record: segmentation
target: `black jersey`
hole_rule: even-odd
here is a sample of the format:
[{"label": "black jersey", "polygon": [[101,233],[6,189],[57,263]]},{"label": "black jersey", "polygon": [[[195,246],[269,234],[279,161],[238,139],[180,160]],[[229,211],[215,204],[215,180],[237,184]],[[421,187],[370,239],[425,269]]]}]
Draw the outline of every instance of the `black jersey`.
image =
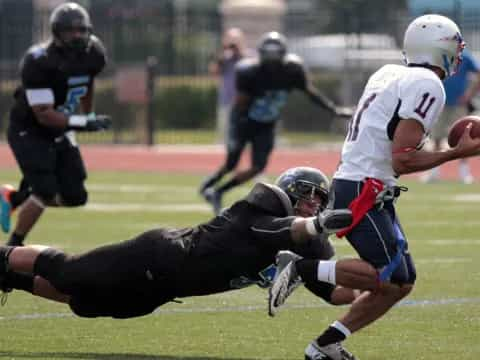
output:
[{"label": "black jersey", "polygon": [[50,138],[62,135],[66,129],[51,128],[41,125],[36,119],[26,97],[26,91],[38,89],[49,89],[53,92],[55,109],[70,114],[76,112],[81,98],[87,94],[93,83],[94,78],[104,67],[106,63],[106,52],[104,46],[98,38],[91,36],[90,44],[85,53],[74,55],[61,47],[55,45],[53,41],[32,46],[26,53],[20,64],[21,78],[21,84],[15,92],[15,103],[11,112],[11,129],[16,130],[31,130]]},{"label": "black jersey", "polygon": [[210,294],[239,288],[259,282],[265,281],[269,277],[276,254],[280,250],[288,250],[299,251],[302,256],[314,258],[330,258],[334,253],[326,235],[300,248],[292,241],[290,228],[294,219],[292,206],[285,193],[280,189],[274,186],[258,183],[246,198],[237,202],[209,222],[195,228],[191,241],[185,248],[189,248],[185,264],[176,276],[176,293],[178,297]]},{"label": "black jersey", "polygon": [[305,90],[307,85],[307,78],[306,71],[300,58],[294,54],[287,54],[284,59],[283,63],[273,69],[260,63],[259,59],[245,59],[239,62],[236,67],[236,87],[238,92],[246,94],[251,97],[251,102],[248,111],[248,118],[259,122],[268,123],[274,122],[278,118],[280,111],[286,103],[288,93],[294,89]]}]

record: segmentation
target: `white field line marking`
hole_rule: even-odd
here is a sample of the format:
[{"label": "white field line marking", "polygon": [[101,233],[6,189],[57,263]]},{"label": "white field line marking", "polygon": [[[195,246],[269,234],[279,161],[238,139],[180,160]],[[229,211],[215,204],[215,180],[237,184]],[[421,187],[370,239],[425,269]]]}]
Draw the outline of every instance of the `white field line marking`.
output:
[{"label": "white field line marking", "polygon": [[84,211],[103,212],[168,212],[192,212],[196,211],[201,212],[212,212],[212,208],[206,204],[198,203],[174,204],[171,203],[167,204],[156,204],[134,203],[89,203],[81,209]]},{"label": "white field line marking", "polygon": [[[158,308],[153,314],[198,313],[203,313],[226,312],[232,313],[252,311],[261,311],[265,310],[265,304],[260,305],[225,306],[214,306],[194,307],[190,308],[181,306],[178,308]],[[446,305],[476,304],[480,303],[480,298],[446,298],[442,299],[406,300],[400,302],[397,306],[401,307],[405,306],[414,307],[439,306]],[[8,316],[0,316],[0,321],[44,319],[75,317],[75,315],[71,313],[65,313],[41,313],[19,314]],[[284,305],[284,308],[297,309],[311,309],[327,307],[332,305],[324,303],[309,303],[307,304],[296,304]]]},{"label": "white field line marking", "polygon": [[137,184],[108,184],[94,183],[92,184],[87,184],[87,188],[92,191],[105,192],[111,192],[134,193],[142,193],[169,192],[167,193],[176,192],[180,192],[191,191],[195,190],[195,186],[181,185],[159,185]]},{"label": "white field line marking", "polygon": [[480,202],[480,194],[474,193],[471,193],[467,194],[462,194],[453,196],[453,201],[464,202]]}]

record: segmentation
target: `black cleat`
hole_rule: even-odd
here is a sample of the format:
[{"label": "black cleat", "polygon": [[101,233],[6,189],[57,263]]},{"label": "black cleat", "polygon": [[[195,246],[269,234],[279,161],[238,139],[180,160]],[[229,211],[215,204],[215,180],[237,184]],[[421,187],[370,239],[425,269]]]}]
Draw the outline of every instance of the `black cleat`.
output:
[{"label": "black cleat", "polygon": [[207,202],[211,204],[215,215],[217,215],[220,213],[222,206],[222,194],[215,190],[214,188],[210,187],[201,192],[201,194]]},{"label": "black cleat", "polygon": [[286,300],[302,282],[297,272],[295,264],[298,259],[299,261],[302,257],[290,251],[280,251],[277,255],[276,260],[277,270],[276,275],[270,288],[269,289],[268,314],[272,317],[276,315],[280,306],[284,304]]}]

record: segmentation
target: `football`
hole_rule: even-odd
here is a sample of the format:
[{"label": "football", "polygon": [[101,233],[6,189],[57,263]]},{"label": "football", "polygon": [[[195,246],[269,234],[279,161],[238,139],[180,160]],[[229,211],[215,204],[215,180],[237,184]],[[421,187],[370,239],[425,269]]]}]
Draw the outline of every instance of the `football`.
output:
[{"label": "football", "polygon": [[466,116],[458,119],[453,123],[449,130],[448,135],[448,143],[450,147],[455,147],[464,132],[465,129],[468,124],[473,123],[470,134],[472,138],[476,138],[480,137],[480,117],[476,116],[471,116]]}]

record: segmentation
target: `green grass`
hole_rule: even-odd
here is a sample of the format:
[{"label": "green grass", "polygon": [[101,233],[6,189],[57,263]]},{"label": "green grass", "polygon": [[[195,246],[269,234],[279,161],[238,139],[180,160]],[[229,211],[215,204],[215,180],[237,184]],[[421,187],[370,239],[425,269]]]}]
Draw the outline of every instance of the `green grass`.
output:
[{"label": "green grass", "polygon": [[[131,320],[83,319],[72,316],[67,307],[18,292],[11,294],[5,307],[0,308],[0,359],[161,359],[237,360],[244,359],[302,359],[305,346],[347,308],[329,306],[302,289],[294,294],[275,319],[266,316],[266,291],[253,287],[247,289],[211,296],[184,299],[184,304],[168,304],[152,315]],[[410,191],[402,195],[398,205],[398,210],[409,239],[411,251],[416,261],[418,276],[417,286],[409,298],[410,304],[396,307],[381,320],[351,337],[345,345],[362,360],[446,359],[475,360],[480,358],[478,335],[480,331],[480,247],[478,214],[480,185],[464,186],[454,183],[427,185],[409,182]],[[196,193],[201,177],[144,173],[113,173],[91,172],[88,184],[90,191],[90,204],[83,209],[49,209],[28,238],[28,242],[59,246],[69,252],[78,252],[102,244],[124,240],[155,226],[185,226],[207,220],[210,216],[210,210]],[[355,254],[344,240],[335,240],[338,256],[343,257]],[[245,194],[249,187],[243,187],[227,195],[227,204]],[[20,176],[17,172],[2,171],[2,181],[16,182]]]}]

